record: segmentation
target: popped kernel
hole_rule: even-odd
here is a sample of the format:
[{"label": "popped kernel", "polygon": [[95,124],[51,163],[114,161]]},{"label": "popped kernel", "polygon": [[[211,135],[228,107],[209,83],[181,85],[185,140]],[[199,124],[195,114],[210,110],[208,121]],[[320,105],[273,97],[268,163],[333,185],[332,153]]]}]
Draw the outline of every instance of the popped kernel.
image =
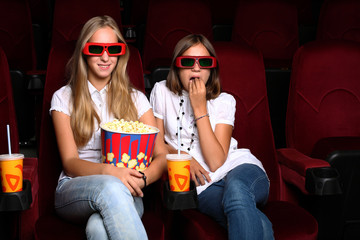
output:
[{"label": "popped kernel", "polygon": [[130,133],[153,133],[157,130],[141,122],[137,121],[125,121],[124,119],[118,120],[119,119],[115,119],[111,122],[109,122],[102,125],[102,126],[105,130],[121,132]]}]

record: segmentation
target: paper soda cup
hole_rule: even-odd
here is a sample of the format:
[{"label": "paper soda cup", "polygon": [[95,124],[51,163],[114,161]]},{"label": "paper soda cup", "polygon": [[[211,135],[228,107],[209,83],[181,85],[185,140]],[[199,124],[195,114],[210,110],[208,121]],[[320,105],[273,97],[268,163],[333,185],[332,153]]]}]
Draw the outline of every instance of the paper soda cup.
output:
[{"label": "paper soda cup", "polygon": [[189,191],[190,187],[190,161],[192,158],[190,155],[186,154],[166,154],[168,171],[170,190],[173,191],[178,192],[182,192]]},{"label": "paper soda cup", "polygon": [[0,156],[0,170],[1,180],[2,192],[8,192],[6,193],[17,192],[22,191],[23,187],[23,161],[24,155],[22,154],[3,154],[1,155]]}]

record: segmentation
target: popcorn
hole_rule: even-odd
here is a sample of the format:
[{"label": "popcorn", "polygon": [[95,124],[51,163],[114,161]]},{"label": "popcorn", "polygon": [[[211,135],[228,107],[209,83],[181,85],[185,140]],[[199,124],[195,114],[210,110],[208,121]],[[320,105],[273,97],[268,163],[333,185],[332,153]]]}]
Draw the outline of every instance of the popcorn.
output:
[{"label": "popcorn", "polygon": [[124,119],[118,120],[119,119],[115,119],[111,122],[109,122],[102,125],[102,126],[105,130],[112,131],[130,133],[153,133],[157,132],[157,130],[141,122],[137,121],[125,121]]}]

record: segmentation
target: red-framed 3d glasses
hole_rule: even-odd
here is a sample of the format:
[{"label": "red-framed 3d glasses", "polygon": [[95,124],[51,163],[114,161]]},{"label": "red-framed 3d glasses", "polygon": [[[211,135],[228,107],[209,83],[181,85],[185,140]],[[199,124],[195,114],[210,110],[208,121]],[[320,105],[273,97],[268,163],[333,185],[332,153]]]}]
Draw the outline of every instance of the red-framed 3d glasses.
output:
[{"label": "red-framed 3d glasses", "polygon": [[82,52],[86,55],[93,56],[102,56],[104,52],[105,50],[109,56],[117,56],[124,55],[126,50],[126,45],[123,43],[93,43],[89,42],[87,43],[86,43],[84,48]]},{"label": "red-framed 3d glasses", "polygon": [[199,66],[201,68],[215,68],[217,65],[216,58],[211,56],[182,56],[176,58],[176,63],[175,63],[178,68],[192,68],[194,67],[197,62]]}]

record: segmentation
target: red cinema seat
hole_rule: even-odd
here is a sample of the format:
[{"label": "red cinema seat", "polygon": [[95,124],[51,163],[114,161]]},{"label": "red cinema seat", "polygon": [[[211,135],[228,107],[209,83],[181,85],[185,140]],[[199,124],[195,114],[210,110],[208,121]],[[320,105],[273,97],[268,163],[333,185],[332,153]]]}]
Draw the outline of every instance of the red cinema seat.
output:
[{"label": "red cinema seat", "polygon": [[[286,123],[287,148],[277,150],[284,181],[291,186],[296,186],[308,200],[311,208],[323,197],[325,203],[317,208],[328,206],[328,211],[322,210],[330,216],[319,215],[319,235],[325,239],[343,239],[343,234],[354,234],[346,231],[346,225],[353,224],[359,229],[360,221],[360,211],[358,204],[360,197],[359,187],[360,181],[356,176],[360,170],[358,163],[344,160],[331,161],[331,157],[335,151],[347,151],[360,150],[360,74],[359,66],[360,60],[360,45],[354,41],[336,40],[310,42],[299,48],[294,57],[289,92]],[[313,196],[306,184],[308,180],[307,175],[318,167],[326,167],[329,174],[335,168],[339,173],[339,177],[343,195],[339,196],[340,200],[331,204],[321,192]],[[325,170],[323,177],[319,176],[319,181],[322,177],[324,182],[319,182],[318,187],[326,187],[324,184],[330,184],[331,177]],[[360,235],[358,231],[356,236],[347,239],[357,239]],[[336,194],[329,190],[328,195]],[[321,212],[318,208],[314,211]],[[340,212],[336,216],[335,211]],[[328,183],[324,181],[328,178]]]},{"label": "red cinema seat", "polygon": [[2,0],[0,3],[0,8],[2,12],[0,16],[0,44],[5,52],[9,63],[10,69],[17,69],[23,71],[36,70],[36,59],[31,20],[30,9],[26,1],[20,0]]},{"label": "red cinema seat", "polygon": [[[44,94],[42,121],[42,126],[40,136],[39,169],[39,219],[36,223],[35,239],[85,239],[85,227],[70,223],[58,217],[55,212],[54,205],[54,194],[57,184],[59,175],[62,169],[61,161],[57,147],[57,144],[51,118],[49,112],[52,96],[55,91],[67,83],[65,72],[65,66],[73,51],[75,44],[69,41],[67,44],[53,48],[50,54]],[[155,214],[155,207],[153,198],[161,195],[151,194],[151,190],[155,191],[156,185],[144,195],[149,197],[149,202],[144,199],[145,211],[142,219],[148,234],[149,239],[164,239],[164,227],[157,211]],[[140,55],[135,47],[129,45],[130,51],[131,52],[127,70],[131,81],[138,89],[144,92],[144,85]],[[160,202],[161,199],[156,201]]]},{"label": "red cinema seat", "polygon": [[[205,1],[197,0],[174,1],[160,0],[150,0],[149,2],[144,43],[143,52],[143,64],[145,74],[150,74],[162,67],[169,68],[173,51],[176,44],[180,39],[189,34],[194,33],[202,34],[212,40],[212,32],[211,13],[209,5]],[[166,79],[168,68],[162,76],[151,79],[151,85],[160,80]]]},{"label": "red cinema seat", "polygon": [[83,26],[89,19],[96,16],[105,15],[111,16],[115,20],[119,27],[122,32],[121,11],[120,1],[116,0],[104,0],[100,2],[93,0],[61,0],[59,1],[55,1],[54,10],[53,24],[52,29],[52,41],[51,46],[57,46],[65,43],[69,41],[77,40]]},{"label": "red cinema seat", "polygon": [[267,68],[287,68],[291,67],[291,61],[294,54],[299,45],[297,10],[296,5],[292,4],[287,1],[275,0],[258,0],[254,1],[240,1],[237,8],[233,26],[232,41],[244,44],[258,48],[262,53],[266,69]]},{"label": "red cinema seat", "polygon": [[[6,232],[12,231],[16,238],[25,239],[31,239],[33,235],[34,223],[38,216],[37,209],[37,194],[38,190],[37,171],[37,164],[38,160],[35,158],[30,158],[25,155],[23,162],[23,179],[29,180],[31,184],[32,202],[29,209],[18,212],[0,212],[2,225],[1,231],[5,231],[4,235],[5,239],[7,236]],[[0,46],[0,86],[1,84],[0,93],[0,154],[8,153],[7,124],[10,128],[11,146],[11,153],[20,153],[18,129],[15,111],[10,73],[6,55]]]},{"label": "red cinema seat", "polygon": [[19,131],[19,140],[22,142],[29,142],[31,138],[35,136],[34,97],[30,95],[29,91],[33,86],[33,82],[29,80],[28,75],[32,71],[37,69],[36,53],[35,49],[31,18],[30,9],[26,0],[4,0],[0,2],[1,15],[0,13],[0,44],[7,57],[10,70],[13,88],[13,94]]},{"label": "red cinema seat", "polygon": [[318,22],[317,33],[317,40],[337,39],[350,40],[360,42],[360,2],[356,0],[325,0],[322,5]]},{"label": "red cinema seat", "polygon": [[0,46],[0,85],[2,86],[0,89],[0,110],[1,114],[0,121],[0,154],[4,154],[8,152],[7,127],[8,124],[10,128],[11,142],[11,150],[14,154],[19,152],[19,140],[17,124],[14,102],[13,97],[12,87],[10,73],[6,55]]},{"label": "red cinema seat", "polygon": [[[318,226],[315,218],[302,208],[297,205],[283,200],[283,182],[281,176],[281,172],[277,158],[271,126],[269,113],[265,77],[265,71],[261,54],[253,48],[244,47],[231,43],[215,43],[215,47],[220,68],[220,77],[223,90],[233,95],[236,100],[236,112],[233,136],[238,142],[238,148],[248,148],[257,158],[261,160],[267,172],[270,182],[270,188],[269,201],[262,210],[268,217],[272,223],[275,237],[276,240],[287,239],[317,239]],[[176,236],[180,236],[184,239],[227,239],[227,234],[225,229],[224,229],[209,217],[196,210],[185,210],[173,216],[175,224],[171,230],[181,229],[178,232],[172,233]]]}]

